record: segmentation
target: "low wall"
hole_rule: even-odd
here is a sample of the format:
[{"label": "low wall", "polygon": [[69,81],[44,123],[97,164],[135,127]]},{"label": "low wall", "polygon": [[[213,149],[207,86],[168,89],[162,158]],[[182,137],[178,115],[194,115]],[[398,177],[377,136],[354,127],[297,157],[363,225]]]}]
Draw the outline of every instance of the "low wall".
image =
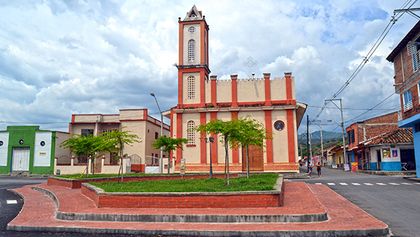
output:
[{"label": "low wall", "polygon": [[131,171],[137,173],[145,173],[145,164],[131,164]]},{"label": "low wall", "polygon": [[280,176],[273,191],[253,191],[231,192],[198,192],[168,193],[164,192],[144,193],[129,193],[123,192],[119,193],[108,193],[97,187],[86,183],[82,184],[81,191],[84,195],[93,200],[98,208],[108,207],[111,208],[249,208],[272,207],[278,207],[283,205],[283,178]]},{"label": "low wall", "polygon": [[[56,185],[76,189],[81,188],[81,183],[96,182],[105,182],[118,181],[121,179],[117,177],[96,178],[76,179],[72,179],[56,177],[49,177],[47,183],[49,185]],[[207,174],[187,174],[182,176],[180,175],[158,175],[148,176],[124,177],[123,181],[126,182],[136,181],[159,180],[163,180],[186,179],[205,179],[210,176]],[[218,178],[223,178],[225,174],[213,174],[213,177]],[[238,177],[238,174],[230,174],[231,177]]]},{"label": "low wall", "polygon": [[63,175],[68,174],[72,174],[85,173],[86,171],[86,165],[82,164],[83,165],[56,165],[55,169],[54,173],[55,172],[58,170],[60,170],[60,174]]}]

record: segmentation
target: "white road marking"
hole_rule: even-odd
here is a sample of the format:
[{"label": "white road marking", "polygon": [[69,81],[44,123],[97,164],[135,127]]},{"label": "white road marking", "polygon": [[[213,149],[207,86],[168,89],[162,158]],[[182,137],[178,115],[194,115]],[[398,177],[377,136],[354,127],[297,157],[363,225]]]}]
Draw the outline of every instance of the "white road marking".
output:
[{"label": "white road marking", "polygon": [[402,183],[400,184],[407,185],[413,185],[410,183]]},{"label": "white road marking", "polygon": [[391,185],[399,185],[401,184],[395,183],[388,183]]},{"label": "white road marking", "polygon": [[6,203],[9,204],[17,204],[17,200],[6,200]]},{"label": "white road marking", "polygon": [[328,185],[333,186],[336,184],[334,183],[327,183]]},{"label": "white road marking", "polygon": [[364,183],[364,185],[371,186],[374,184],[368,183]]},{"label": "white road marking", "polygon": [[349,184],[345,183],[340,183],[340,185],[347,186]]},{"label": "white road marking", "polygon": [[315,183],[315,185],[322,185],[322,183]]},{"label": "white road marking", "polygon": [[381,183],[375,183],[378,185],[385,186],[387,184]]},{"label": "white road marking", "polygon": [[359,186],[360,186],[360,183],[352,183],[352,185]]}]

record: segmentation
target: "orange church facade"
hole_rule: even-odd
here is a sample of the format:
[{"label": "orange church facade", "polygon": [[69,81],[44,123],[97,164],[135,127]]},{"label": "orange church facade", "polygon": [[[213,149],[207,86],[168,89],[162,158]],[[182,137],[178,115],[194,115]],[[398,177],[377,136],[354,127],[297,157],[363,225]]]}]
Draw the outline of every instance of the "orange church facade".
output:
[{"label": "orange church facade", "polygon": [[[178,104],[167,113],[171,121],[171,137],[187,138],[188,142],[182,149],[178,149],[172,155],[176,160],[175,170],[180,170],[181,162],[185,164],[185,172],[208,172],[211,159],[214,172],[224,172],[224,149],[220,137],[214,136],[214,143],[208,143],[208,135],[195,131],[197,126],[216,119],[227,120],[249,117],[258,121],[265,126],[266,131],[272,135],[272,139],[265,140],[264,148],[252,148],[250,154],[250,166],[252,171],[277,172],[298,172],[297,157],[297,130],[307,106],[296,101],[294,83],[294,79],[291,73],[285,73],[282,78],[271,77],[270,73],[264,73],[262,78],[238,79],[237,75],[231,75],[229,80],[220,80],[214,75],[209,76],[210,72],[209,66],[208,35],[209,28],[203,15],[194,6],[187,14],[183,21],[179,17],[179,49],[178,76]],[[229,150],[230,164],[230,170],[234,172],[241,172],[245,170],[242,152],[242,148],[234,148]],[[210,150],[213,155],[210,160]]]}]

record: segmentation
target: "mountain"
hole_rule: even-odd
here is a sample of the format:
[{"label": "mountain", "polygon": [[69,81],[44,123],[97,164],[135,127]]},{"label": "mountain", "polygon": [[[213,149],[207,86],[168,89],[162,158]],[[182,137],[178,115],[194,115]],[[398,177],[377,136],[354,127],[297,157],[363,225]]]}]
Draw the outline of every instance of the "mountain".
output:
[{"label": "mountain", "polygon": [[[335,140],[341,140],[342,138],[342,134],[341,132],[323,131],[323,141],[325,142]],[[320,143],[320,131],[316,131],[311,133],[311,138],[312,144]],[[303,134],[299,134],[298,139],[298,143],[301,144],[306,144],[306,133],[301,133]]]}]

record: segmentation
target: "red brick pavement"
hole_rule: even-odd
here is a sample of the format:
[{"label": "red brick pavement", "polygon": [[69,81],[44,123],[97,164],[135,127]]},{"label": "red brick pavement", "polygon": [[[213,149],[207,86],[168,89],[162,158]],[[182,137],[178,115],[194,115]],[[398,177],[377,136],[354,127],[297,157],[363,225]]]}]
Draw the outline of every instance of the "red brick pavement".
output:
[{"label": "red brick pavement", "polygon": [[[373,217],[327,187],[322,185],[309,185],[302,183],[291,183],[285,182],[285,199],[284,206],[276,209],[270,208],[230,209],[166,209],[162,210],[154,209],[147,210],[143,209],[128,209],[94,208],[93,202],[82,196],[77,191],[61,187],[53,187],[44,185],[40,187],[48,188],[55,193],[60,201],[59,210],[67,212],[108,213],[136,213],[140,212],[174,214],[186,213],[191,214],[196,213],[201,214],[227,212],[233,215],[241,213],[271,214],[275,213],[299,213],[318,212],[326,209],[329,216],[329,221],[304,223],[192,223],[140,222],[114,222],[92,221],[68,221],[55,219],[56,207],[53,201],[47,196],[27,186],[15,190],[25,199],[22,210],[18,216],[8,224],[8,228],[13,229],[25,228],[29,229],[50,228],[58,229],[65,228],[76,231],[83,229],[118,230],[134,230],[151,231],[155,230],[164,231],[200,231],[215,232],[219,231],[262,232],[275,232],[296,231],[300,233],[312,233],[330,231],[353,231],[357,236],[356,230],[368,231],[373,230],[387,230],[387,225]],[[308,200],[315,201],[308,204]]]}]

